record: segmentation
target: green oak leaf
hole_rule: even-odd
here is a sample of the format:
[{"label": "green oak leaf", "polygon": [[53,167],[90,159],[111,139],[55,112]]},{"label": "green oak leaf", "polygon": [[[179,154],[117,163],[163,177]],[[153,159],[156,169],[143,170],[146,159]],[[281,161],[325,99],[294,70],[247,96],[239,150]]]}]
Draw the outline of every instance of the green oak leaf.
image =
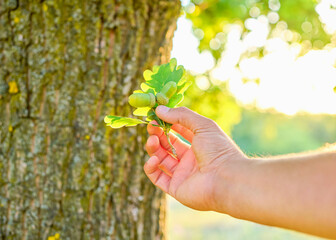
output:
[{"label": "green oak leaf", "polygon": [[171,97],[167,106],[171,108],[175,107],[177,105],[183,100],[184,96],[181,94],[174,94],[172,98]]},{"label": "green oak leaf", "polygon": [[146,124],[148,123],[139,119],[116,116],[109,115],[104,118],[104,122],[106,123],[106,126],[110,126],[113,128],[120,128],[126,126],[126,127],[133,126],[137,126],[135,125],[146,123]]},{"label": "green oak leaf", "polygon": [[176,94],[183,94],[188,88],[191,84],[191,81],[185,81],[185,82],[177,86],[177,89]]},{"label": "green oak leaf", "polygon": [[150,111],[151,108],[147,107],[142,107],[144,108],[137,108],[133,113],[133,115],[138,116],[147,116],[149,111]]},{"label": "green oak leaf", "polygon": [[143,77],[147,81],[142,85],[142,89],[151,88],[157,93],[160,92],[164,85],[170,81],[174,81],[178,86],[182,79],[185,72],[183,66],[176,66],[176,59],[172,58],[169,63],[161,65],[158,67],[153,67],[153,71],[148,70],[144,71]]},{"label": "green oak leaf", "polygon": [[[171,98],[167,106],[172,108],[174,107],[183,100],[183,94],[187,89],[190,86],[191,82],[186,80],[185,75],[185,71],[183,66],[177,66],[177,62],[175,58],[172,58],[169,63],[158,66],[154,66],[153,71],[149,70],[144,71],[143,76],[146,81],[141,84],[141,88],[143,92],[156,94],[161,91],[165,84],[171,81],[175,82],[177,85],[177,90],[175,94]],[[157,107],[157,105],[154,106]]]}]

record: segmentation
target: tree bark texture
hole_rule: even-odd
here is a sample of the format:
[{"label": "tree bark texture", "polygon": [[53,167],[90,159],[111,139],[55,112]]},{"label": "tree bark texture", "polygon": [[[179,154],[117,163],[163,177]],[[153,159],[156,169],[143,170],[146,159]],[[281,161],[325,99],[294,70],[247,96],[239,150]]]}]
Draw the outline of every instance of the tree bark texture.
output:
[{"label": "tree bark texture", "polygon": [[107,114],[131,116],[132,110],[128,103],[128,96],[139,87],[145,69],[168,61],[177,18],[180,12],[180,2],[176,0],[71,0],[19,0],[0,0],[0,239],[45,239],[58,233],[62,239],[164,239],[165,201],[162,192],[154,187],[147,179],[142,169],[146,156],[144,146],[147,137],[145,126],[115,130],[105,127],[103,119]]}]

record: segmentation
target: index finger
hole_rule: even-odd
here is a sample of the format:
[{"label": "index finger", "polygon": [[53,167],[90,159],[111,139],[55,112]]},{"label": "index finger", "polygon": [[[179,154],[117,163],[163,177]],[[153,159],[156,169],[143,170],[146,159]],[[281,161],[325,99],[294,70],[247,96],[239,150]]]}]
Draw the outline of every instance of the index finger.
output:
[{"label": "index finger", "polygon": [[163,105],[159,105],[156,109],[155,111],[158,117],[164,121],[173,124],[179,124],[185,127],[190,130],[195,134],[201,130],[204,130],[213,127],[212,121],[209,119],[185,107],[171,108],[169,108]]},{"label": "index finger", "polygon": [[176,132],[182,136],[184,138],[191,144],[192,142],[193,136],[194,138],[194,133],[190,130],[183,126],[179,124],[173,124],[171,128]]}]

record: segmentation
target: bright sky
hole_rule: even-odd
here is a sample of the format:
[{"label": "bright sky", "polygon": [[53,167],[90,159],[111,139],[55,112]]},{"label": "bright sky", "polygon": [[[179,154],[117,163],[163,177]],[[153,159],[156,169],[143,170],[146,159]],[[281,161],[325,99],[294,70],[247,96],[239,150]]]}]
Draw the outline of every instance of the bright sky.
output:
[{"label": "bright sky", "polygon": [[[199,41],[192,33],[192,23],[183,16],[178,20],[177,29],[173,41],[172,57],[177,58],[178,63],[196,74],[201,74],[210,70],[212,79],[216,81],[228,81],[229,89],[239,102],[246,105],[253,104],[262,109],[273,108],[280,112],[291,115],[301,111],[312,113],[323,113],[336,114],[336,95],[333,90],[336,85],[336,48],[310,51],[304,56],[298,57],[301,46],[297,44],[289,44],[280,37],[267,38],[269,29],[267,25],[271,17],[261,16],[249,19],[244,25],[252,31],[242,40],[241,36],[242,30],[238,25],[232,25],[229,32],[227,44],[220,61],[216,66],[213,58],[209,52],[199,53],[197,49]],[[322,0],[316,9],[330,34],[336,30],[336,10],[329,7],[336,4],[336,0]],[[248,58],[241,61],[238,68],[236,66],[242,53],[251,46],[265,46],[267,53],[262,59]],[[199,77],[196,82],[200,88],[205,89],[209,88],[209,80],[204,77]],[[245,79],[259,79],[259,84],[249,81],[242,81]],[[288,31],[286,36],[290,36],[290,32]],[[280,26],[286,23],[280,22]]]}]

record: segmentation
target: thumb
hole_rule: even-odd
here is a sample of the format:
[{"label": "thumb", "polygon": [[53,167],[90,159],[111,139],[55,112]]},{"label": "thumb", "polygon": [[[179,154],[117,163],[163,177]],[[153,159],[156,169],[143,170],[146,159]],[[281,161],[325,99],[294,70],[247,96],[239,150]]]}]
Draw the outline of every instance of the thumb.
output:
[{"label": "thumb", "polygon": [[156,109],[156,113],[158,117],[166,122],[173,124],[179,124],[194,132],[196,134],[199,130],[206,129],[217,126],[217,124],[213,121],[185,107],[173,108],[169,108],[165,106],[161,105],[159,105]]}]

